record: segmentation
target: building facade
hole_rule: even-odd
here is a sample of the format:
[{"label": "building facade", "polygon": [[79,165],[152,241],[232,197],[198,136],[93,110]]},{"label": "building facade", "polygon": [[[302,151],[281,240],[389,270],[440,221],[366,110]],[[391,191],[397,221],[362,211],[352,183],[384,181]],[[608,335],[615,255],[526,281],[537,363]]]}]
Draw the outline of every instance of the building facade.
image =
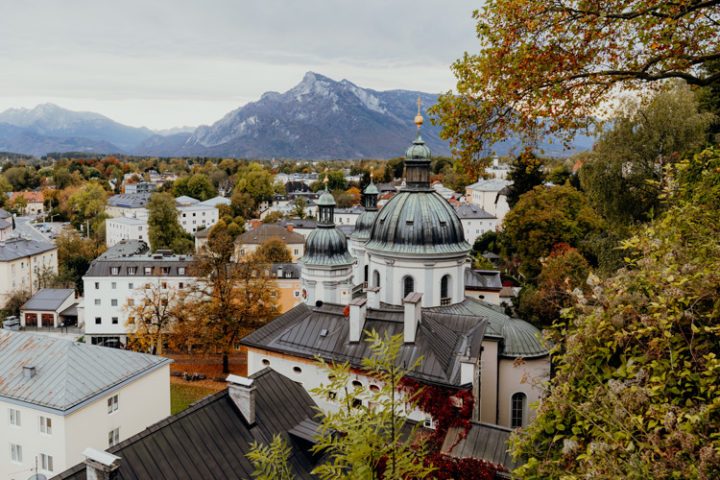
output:
[{"label": "building facade", "polygon": [[16,237],[0,241],[0,306],[4,307],[9,298],[18,291],[28,291],[32,296],[42,285],[42,279],[58,273],[58,265],[57,248],[53,243],[43,242],[22,237]]}]

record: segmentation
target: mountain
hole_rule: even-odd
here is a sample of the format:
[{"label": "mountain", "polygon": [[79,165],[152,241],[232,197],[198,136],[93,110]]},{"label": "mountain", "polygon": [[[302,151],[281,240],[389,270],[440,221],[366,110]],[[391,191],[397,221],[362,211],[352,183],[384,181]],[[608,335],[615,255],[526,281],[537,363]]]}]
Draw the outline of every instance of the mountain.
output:
[{"label": "mountain", "polygon": [[[178,134],[165,137],[154,136],[135,148],[136,153],[164,156],[222,156],[260,158],[338,159],[367,158],[388,158],[402,155],[414,136],[415,129],[413,121],[419,96],[425,109],[435,104],[437,95],[422,92],[402,90],[379,91],[362,88],[347,80],[337,81],[313,72],[307,72],[300,83],[285,93],[267,92],[257,101],[247,104],[229,113],[212,125],[199,127],[191,134]],[[449,145],[439,137],[440,128],[427,121],[422,130],[422,136],[435,155],[450,155]],[[495,146],[496,153],[503,155],[517,146],[517,142],[508,141]],[[549,143],[543,146],[546,153],[569,155],[560,146]],[[587,149],[593,143],[591,138],[579,138],[575,149]]]},{"label": "mountain", "polygon": [[[128,151],[154,134],[149,129],[131,127],[123,125],[97,113],[69,111],[53,104],[40,104],[32,109],[21,108],[9,109],[0,113],[0,123],[4,128],[4,140],[11,145],[16,144],[18,148],[23,148],[22,153],[44,154],[50,151],[68,151],[67,148],[74,147],[73,151],[84,151],[110,153]],[[31,138],[36,138],[39,144],[35,145],[25,143]],[[24,138],[15,138],[12,134],[20,135]],[[6,128],[9,126],[16,127],[20,130]]]},{"label": "mountain", "polygon": [[47,136],[36,133],[31,129],[0,123],[0,151],[32,155],[38,157],[45,155],[50,152],[74,152],[97,153],[117,153],[121,150],[111,143],[101,140],[97,141],[76,137],[55,137]]}]

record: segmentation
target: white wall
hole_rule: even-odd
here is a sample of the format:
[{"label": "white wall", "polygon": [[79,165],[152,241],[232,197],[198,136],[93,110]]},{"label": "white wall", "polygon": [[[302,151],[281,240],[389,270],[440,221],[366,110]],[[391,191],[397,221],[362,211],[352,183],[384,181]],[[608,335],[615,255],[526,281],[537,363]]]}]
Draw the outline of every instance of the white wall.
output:
[{"label": "white wall", "polygon": [[486,232],[496,230],[498,223],[497,218],[491,218],[487,219],[462,219],[461,221],[463,228],[466,241],[472,246],[475,242],[476,239]]},{"label": "white wall", "polygon": [[549,381],[550,367],[550,357],[517,361],[510,359],[500,359],[499,366],[498,403],[498,424],[503,426],[510,427],[511,398],[514,393],[521,392],[527,394],[525,424],[535,418],[536,411],[530,406],[541,399],[544,392],[543,383]]},{"label": "white wall", "polygon": [[147,219],[133,219],[125,220],[126,217],[110,218],[105,222],[106,228],[106,245],[109,247],[113,246],[123,240],[141,240],[149,245],[149,232],[147,223]]},{"label": "white wall", "polygon": [[58,268],[57,249],[53,249],[33,256],[25,257],[6,262],[0,262],[0,306],[4,307],[7,301],[13,292],[25,289],[30,290],[33,295],[38,289],[37,275],[45,270],[57,274]]},{"label": "white wall", "polygon": [[178,219],[183,229],[189,233],[194,233],[203,226],[208,228],[218,222],[219,216],[219,212],[216,206],[209,206],[195,204],[195,205],[177,207],[178,213]]}]

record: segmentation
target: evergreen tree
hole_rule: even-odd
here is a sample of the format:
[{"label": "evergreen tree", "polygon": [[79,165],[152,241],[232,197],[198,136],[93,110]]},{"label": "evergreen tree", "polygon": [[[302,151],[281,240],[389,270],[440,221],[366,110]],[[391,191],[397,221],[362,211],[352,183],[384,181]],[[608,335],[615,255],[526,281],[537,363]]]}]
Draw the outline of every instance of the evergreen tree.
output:
[{"label": "evergreen tree", "polygon": [[174,197],[168,193],[156,193],[152,194],[148,203],[148,210],[149,214],[148,221],[149,237],[151,250],[155,251],[159,249],[169,249],[176,253],[191,253],[194,248],[193,238],[180,226]]}]

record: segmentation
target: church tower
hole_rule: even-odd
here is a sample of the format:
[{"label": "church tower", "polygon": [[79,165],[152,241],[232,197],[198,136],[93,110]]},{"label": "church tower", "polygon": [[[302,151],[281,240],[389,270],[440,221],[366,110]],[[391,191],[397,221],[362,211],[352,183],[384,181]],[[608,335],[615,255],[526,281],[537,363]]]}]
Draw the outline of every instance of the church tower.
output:
[{"label": "church tower", "polygon": [[307,236],[304,255],[299,261],[302,265],[302,271],[301,275],[304,301],[309,305],[315,305],[319,302],[346,305],[350,302],[352,294],[352,273],[355,260],[348,251],[347,241],[345,235],[334,227],[334,211],[336,204],[334,198],[327,189],[327,175],[325,179],[325,190],[318,200],[318,217],[317,228]]},{"label": "church tower", "polygon": [[350,238],[350,251],[357,261],[353,269],[353,284],[358,285],[362,284],[367,286],[369,281],[368,262],[365,246],[370,237],[370,233],[378,212],[377,203],[379,191],[373,182],[373,176],[371,172],[370,177],[370,182],[362,193],[362,203],[365,211],[357,218],[354,230]]},{"label": "church tower", "polygon": [[430,186],[431,153],[420,134],[423,118],[420,112],[420,100],[418,100],[418,113],[415,119],[418,132],[416,138],[405,153],[406,185],[378,213],[370,233],[370,237],[365,247],[368,256],[369,286],[379,288],[379,300],[390,305],[401,305],[408,294],[413,292],[422,294],[422,307],[433,307],[458,303],[464,301],[464,271],[471,246],[465,241],[462,224],[453,206]]}]

